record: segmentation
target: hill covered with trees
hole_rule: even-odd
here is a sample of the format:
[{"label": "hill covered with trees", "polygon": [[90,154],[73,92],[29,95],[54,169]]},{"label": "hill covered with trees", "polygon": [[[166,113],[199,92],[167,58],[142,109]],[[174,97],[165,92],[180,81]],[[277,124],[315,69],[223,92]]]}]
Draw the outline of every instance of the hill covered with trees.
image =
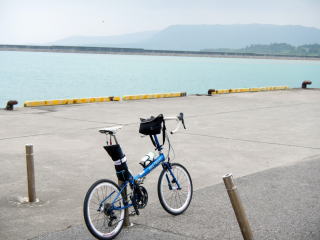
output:
[{"label": "hill covered with trees", "polygon": [[[320,44],[320,29],[310,27],[287,25],[255,24],[237,24],[233,25],[176,25],[170,26],[165,29],[158,31],[144,32],[117,36],[97,37],[92,36],[72,37],[51,43],[49,45],[76,46],[116,47],[121,48],[139,48],[155,50],[168,50],[191,51],[198,51],[202,49],[217,49],[221,48],[240,49],[250,46],[248,50],[255,48],[263,49],[262,45],[272,45],[271,48],[276,50],[277,45],[273,46],[272,43],[285,43],[294,46]],[[281,49],[285,49],[285,46],[280,46]]]},{"label": "hill covered with trees", "polygon": [[238,53],[251,53],[256,54],[275,55],[298,56],[311,56],[320,57],[320,44],[306,44],[299,46],[296,47],[286,43],[274,43],[270,44],[253,44],[247,47],[239,49],[220,48],[218,49],[204,49],[200,51],[211,52],[217,52]]}]

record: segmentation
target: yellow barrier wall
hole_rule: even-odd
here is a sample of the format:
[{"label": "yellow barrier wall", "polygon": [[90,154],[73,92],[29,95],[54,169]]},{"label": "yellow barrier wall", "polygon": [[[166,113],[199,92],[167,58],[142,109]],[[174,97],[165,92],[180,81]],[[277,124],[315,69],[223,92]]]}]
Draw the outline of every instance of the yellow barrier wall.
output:
[{"label": "yellow barrier wall", "polygon": [[218,94],[236,93],[245,92],[254,92],[267,91],[282,90],[286,90],[290,88],[287,86],[270,86],[272,87],[267,87],[253,88],[249,88],[231,89],[226,89],[216,90],[213,92],[211,92],[211,95]]},{"label": "yellow barrier wall", "polygon": [[129,95],[121,97],[123,98],[121,99],[125,101],[130,100],[139,100],[146,99],[163,98],[180,97],[186,96],[186,93],[184,92],[180,92],[178,93],[169,93],[151,94],[133,95]]},{"label": "yellow barrier wall", "polygon": [[33,101],[28,101],[24,102],[24,107],[28,107],[45,106],[59,105],[74,104],[86,103],[103,102],[116,101],[120,101],[120,97],[116,96],[114,97],[102,97],[88,98],[68,99],[49,100]]},{"label": "yellow barrier wall", "polygon": [[[48,106],[57,105],[76,104],[85,103],[104,102],[115,101],[119,101],[122,99],[121,98],[117,96],[115,97],[101,97],[89,98],[67,99],[48,100],[34,101],[28,101],[24,102],[24,106],[27,107]],[[178,93],[166,93],[154,94],[132,95],[124,96],[123,95],[122,100],[126,101],[127,100],[135,100],[148,99],[161,98],[182,97],[187,95],[186,92],[180,92]]]}]

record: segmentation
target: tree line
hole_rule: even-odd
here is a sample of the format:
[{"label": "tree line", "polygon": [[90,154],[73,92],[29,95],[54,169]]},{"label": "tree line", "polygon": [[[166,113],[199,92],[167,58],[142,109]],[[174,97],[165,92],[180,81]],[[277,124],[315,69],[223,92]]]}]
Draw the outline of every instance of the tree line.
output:
[{"label": "tree line", "polygon": [[214,49],[204,49],[200,51],[214,52],[218,52],[239,53],[251,53],[255,54],[278,55],[288,55],[297,56],[320,57],[320,44],[307,44],[299,46],[296,47],[286,43],[274,43],[270,44],[253,44],[244,48],[240,49],[230,49],[226,48]]}]

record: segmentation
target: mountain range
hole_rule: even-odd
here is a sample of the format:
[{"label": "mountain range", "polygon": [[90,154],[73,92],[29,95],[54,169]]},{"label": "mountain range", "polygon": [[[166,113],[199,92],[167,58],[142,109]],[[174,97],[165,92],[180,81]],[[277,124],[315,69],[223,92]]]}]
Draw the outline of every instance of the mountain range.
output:
[{"label": "mountain range", "polygon": [[162,50],[179,50],[198,51],[202,49],[213,49],[224,48],[235,49],[244,48],[251,45],[256,44],[286,43],[295,46],[306,44],[312,44],[316,43],[320,44],[320,29],[309,27],[294,25],[249,24],[237,24],[233,25],[176,25],[170,26],[163,30],[142,32],[113,36],[74,36],[56,41],[49,45],[78,46],[89,46],[110,47],[133,48],[138,48]]}]

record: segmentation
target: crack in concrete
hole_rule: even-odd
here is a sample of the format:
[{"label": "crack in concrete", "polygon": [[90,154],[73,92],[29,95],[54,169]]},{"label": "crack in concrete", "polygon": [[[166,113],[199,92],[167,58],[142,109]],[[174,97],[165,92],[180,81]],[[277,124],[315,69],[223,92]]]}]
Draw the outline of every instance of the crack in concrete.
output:
[{"label": "crack in concrete", "polygon": [[28,135],[16,136],[10,137],[0,138],[0,141],[14,139],[25,138],[30,137],[41,136],[48,135],[52,135],[55,133],[47,132],[49,133],[44,133],[34,134]]},{"label": "crack in concrete", "polygon": [[[58,134],[60,130],[58,130],[54,132],[50,132],[35,134],[26,135],[16,136],[0,138],[0,141],[7,140],[23,138],[33,137],[40,136],[51,135]],[[67,130],[69,133],[76,132],[86,130],[97,129],[98,131],[98,129],[106,127],[105,125],[103,126],[98,126],[86,128],[83,128],[75,130],[65,129],[60,129],[65,133]],[[107,123],[105,124],[112,125],[120,125],[127,126],[135,124],[138,124],[136,123],[123,124],[113,123]]]},{"label": "crack in concrete", "polygon": [[[54,116],[50,116],[53,118],[60,119],[69,120],[76,121],[85,122],[94,123],[109,124],[117,124],[119,123],[109,122],[98,121],[88,120],[80,119],[72,118],[62,117]],[[124,125],[126,124],[122,124],[120,125]]]},{"label": "crack in concrete", "polygon": [[250,108],[237,110],[227,111],[212,113],[201,114],[195,115],[189,115],[188,118],[193,118],[201,116],[216,115],[232,113],[242,112],[258,110],[271,109],[277,108],[290,107],[295,107],[301,105],[318,104],[316,103],[301,103],[299,104],[290,104],[286,105],[270,106],[260,107],[254,108]]},{"label": "crack in concrete", "polygon": [[268,142],[255,140],[243,139],[234,138],[228,137],[216,136],[203,134],[189,133],[183,133],[183,132],[180,134],[189,135],[204,137],[215,138],[228,140],[237,141],[248,142],[264,144],[276,145],[280,146],[293,147],[311,149],[316,150],[320,150],[320,148],[318,147],[305,146],[290,144],[279,143],[273,142]]},{"label": "crack in concrete", "polygon": [[[287,107],[293,107],[301,105],[312,104],[314,103],[301,103],[299,104],[287,104],[275,106],[268,106],[262,107],[252,108],[237,110],[221,112],[194,115],[190,115],[186,118],[193,118],[210,115],[215,115],[226,114],[230,113],[243,112],[257,110],[269,109]],[[267,144],[277,145],[282,146],[295,147],[311,149],[320,150],[320,148],[316,147],[304,146],[287,144],[270,142],[258,141],[254,140],[242,139],[224,137],[218,136],[214,136],[202,134],[184,133],[181,134],[209,137],[229,140],[249,142]],[[128,126],[136,124],[139,124],[139,122],[120,123],[112,122],[108,122],[88,120],[72,118],[55,116],[51,116],[52,118],[63,119],[67,120],[84,122],[93,123],[98,123],[112,125],[119,125]],[[55,134],[51,132],[47,132],[49,133],[44,133],[27,135],[10,137],[0,138],[0,141],[5,140],[22,138],[38,136],[49,135]],[[84,128],[79,130],[86,130],[98,128],[99,127],[91,127],[89,128]]]},{"label": "crack in concrete", "polygon": [[134,225],[141,226],[152,229],[162,232],[166,233],[170,233],[174,235],[181,236],[188,239],[196,239],[201,240],[204,238],[199,238],[192,236],[191,238],[190,236],[175,232],[167,230],[165,230],[158,228],[142,224],[136,223],[134,223]]}]

